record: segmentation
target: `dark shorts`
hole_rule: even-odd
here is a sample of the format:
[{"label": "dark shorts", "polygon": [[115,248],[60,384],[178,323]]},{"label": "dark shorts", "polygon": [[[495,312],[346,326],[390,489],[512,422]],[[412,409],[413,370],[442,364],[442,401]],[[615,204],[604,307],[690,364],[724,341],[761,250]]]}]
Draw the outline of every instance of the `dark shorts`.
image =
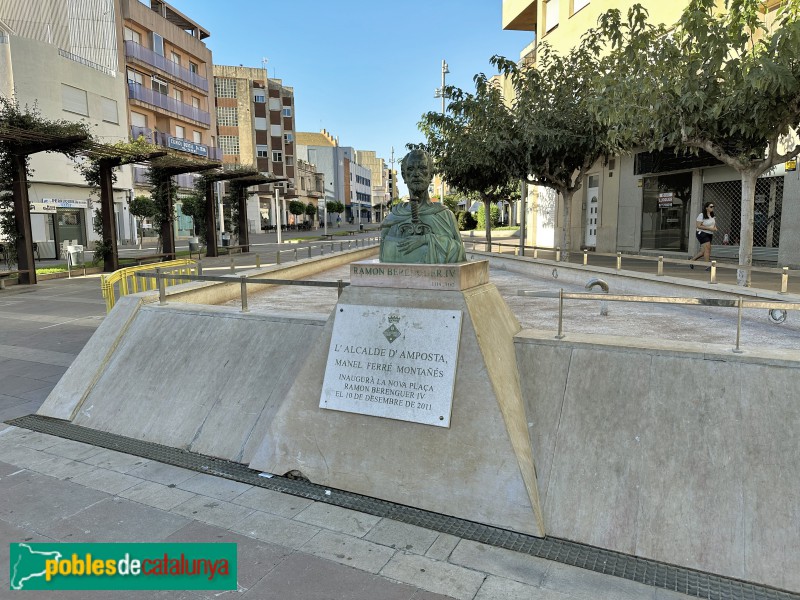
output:
[{"label": "dark shorts", "polygon": [[697,231],[696,234],[697,239],[701,245],[705,243],[710,243],[713,238],[712,234],[704,231]]}]

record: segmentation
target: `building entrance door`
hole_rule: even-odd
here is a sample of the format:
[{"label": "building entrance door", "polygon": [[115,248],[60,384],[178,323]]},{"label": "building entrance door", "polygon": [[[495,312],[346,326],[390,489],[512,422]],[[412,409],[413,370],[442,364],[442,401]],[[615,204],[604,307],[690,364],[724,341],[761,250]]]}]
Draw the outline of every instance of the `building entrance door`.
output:
[{"label": "building entrance door", "polygon": [[681,252],[687,252],[690,220],[688,212],[691,199],[692,172],[690,172],[643,178],[643,196],[641,248]]},{"label": "building entrance door", "polygon": [[86,246],[86,237],[85,228],[83,222],[84,209],[58,208],[56,218],[58,242],[64,241],[75,242],[79,245]]},{"label": "building entrance door", "polygon": [[588,175],[587,192],[585,238],[584,243],[586,247],[595,248],[597,241],[597,229],[599,216],[598,212],[599,208],[599,175]]}]

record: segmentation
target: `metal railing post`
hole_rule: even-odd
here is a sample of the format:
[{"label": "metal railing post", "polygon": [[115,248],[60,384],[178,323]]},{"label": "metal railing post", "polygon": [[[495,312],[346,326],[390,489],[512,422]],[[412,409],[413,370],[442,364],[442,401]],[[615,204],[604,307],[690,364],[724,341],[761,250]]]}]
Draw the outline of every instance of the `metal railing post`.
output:
[{"label": "metal railing post", "polygon": [[231,254],[230,259],[230,269],[231,273],[235,273],[235,265],[233,256]]},{"label": "metal railing post", "polygon": [[294,261],[296,262],[298,259],[298,252],[297,248],[294,248]]},{"label": "metal railing post", "polygon": [[249,312],[248,304],[247,289],[247,279],[245,275],[240,275],[241,295],[241,312]]},{"label": "metal railing post", "polygon": [[738,317],[737,322],[736,345],[733,351],[735,353],[742,353],[742,350],[740,348],[740,339],[741,327],[742,313],[743,297],[739,296],[738,301]]},{"label": "metal railing post", "polygon": [[276,264],[281,264],[281,251],[282,250],[278,249],[276,255]]},{"label": "metal railing post", "polygon": [[344,288],[343,281],[342,279],[338,279],[337,282],[337,298],[341,296],[342,293]]},{"label": "metal railing post", "polygon": [[534,247],[533,252],[533,258],[536,259],[538,258],[538,248]]},{"label": "metal railing post", "polygon": [[558,247],[556,249],[556,262],[560,262],[561,260],[561,249],[562,248]]},{"label": "metal railing post", "polygon": [[659,255],[658,259],[657,276],[663,276],[663,268],[664,262],[663,264],[664,257]]},{"label": "metal railing post", "polygon": [[563,339],[564,335],[563,334],[563,287],[559,291],[559,304],[558,327],[558,332],[556,338],[559,339]]},{"label": "metal railing post", "polygon": [[340,242],[340,246],[339,250],[341,253],[344,249],[344,247],[343,242]]},{"label": "metal railing post", "polygon": [[621,252],[617,252],[616,261],[616,270],[621,270],[622,266],[622,257]]},{"label": "metal railing post", "polygon": [[583,251],[583,265],[588,265],[588,251],[589,250],[585,249]]},{"label": "metal railing post", "polygon": [[260,268],[261,267],[261,263],[260,254],[256,254],[256,268]]},{"label": "metal railing post", "polygon": [[717,284],[716,273],[717,268],[716,265],[716,261],[712,259],[710,269],[710,284]]},{"label": "metal railing post", "polygon": [[313,246],[309,244],[308,248],[308,258],[311,258],[312,256],[312,250]]},{"label": "metal railing post", "polygon": [[197,267],[197,274],[198,276],[202,276],[203,274],[203,265],[201,260],[198,260]]},{"label": "metal railing post", "polygon": [[163,276],[162,278],[161,269],[157,267],[155,270],[156,275],[155,275],[157,282],[159,294],[159,304],[163,306],[166,302],[165,282]]},{"label": "metal railing post", "polygon": [[789,268],[784,266],[782,270],[781,281],[781,289],[780,294],[784,294],[788,293],[788,288]]}]

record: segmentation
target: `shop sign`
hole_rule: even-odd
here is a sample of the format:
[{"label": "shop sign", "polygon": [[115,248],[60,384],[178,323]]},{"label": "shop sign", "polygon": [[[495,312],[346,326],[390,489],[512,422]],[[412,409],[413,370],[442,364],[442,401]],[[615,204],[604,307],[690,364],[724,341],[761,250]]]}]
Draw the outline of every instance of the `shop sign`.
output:
[{"label": "shop sign", "polygon": [[785,171],[788,172],[792,172],[797,170],[797,162],[796,158],[791,160],[785,162]]},{"label": "shop sign", "polygon": [[658,208],[670,208],[673,206],[674,192],[665,192],[663,193],[659,193],[658,198]]},{"label": "shop sign", "polygon": [[[89,200],[75,200],[53,199],[43,198],[41,204],[46,204],[58,208],[62,208],[85,209],[89,208]],[[31,203],[35,205],[40,203]]]},{"label": "shop sign", "polygon": [[55,214],[57,211],[57,207],[56,205],[46,201],[44,202],[36,202],[30,201],[30,212],[33,214]]},{"label": "shop sign", "polygon": [[181,138],[169,137],[168,141],[168,145],[170,148],[206,157],[208,156],[208,150],[207,146],[188,141]]}]

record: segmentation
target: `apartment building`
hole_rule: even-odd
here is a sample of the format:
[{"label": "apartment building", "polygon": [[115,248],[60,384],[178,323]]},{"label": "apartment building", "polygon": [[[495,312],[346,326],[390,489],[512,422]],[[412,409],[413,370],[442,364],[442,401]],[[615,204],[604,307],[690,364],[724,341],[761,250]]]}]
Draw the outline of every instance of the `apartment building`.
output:
[{"label": "apartment building", "polygon": [[384,159],[377,156],[375,151],[356,151],[356,159],[358,163],[370,170],[372,184],[371,219],[377,222],[381,220],[390,201],[389,190],[389,180],[388,176],[389,172]]},{"label": "apartment building", "polygon": [[[34,107],[48,120],[85,121],[98,139],[107,143],[127,140],[129,134],[126,110],[126,89],[117,58],[116,33],[117,12],[114,0],[75,3],[69,13],[62,3],[14,1],[0,2],[0,94],[7,97],[15,96],[20,106]],[[76,166],[81,159],[73,160],[57,153],[38,153],[30,156],[31,175],[30,179],[31,223],[33,239],[37,246],[37,258],[60,258],[63,241],[89,247],[101,237],[93,229],[94,210],[99,209],[99,195],[89,187]],[[128,200],[132,192],[130,168],[118,171],[113,191],[118,240],[129,241],[135,240],[135,227],[128,211]]]},{"label": "apartment building", "polygon": [[284,200],[297,197],[296,173],[294,89],[284,85],[281,79],[269,79],[264,68],[214,65],[214,80],[215,108],[219,134],[219,144],[224,165],[256,166],[260,172],[286,178],[285,183],[258,186],[248,201],[248,217],[255,232],[261,232],[263,225],[275,226],[277,222],[273,204],[275,186],[279,186],[282,209],[281,223],[287,223],[288,214]]},{"label": "apartment building", "polygon": [[[734,258],[738,256],[741,186],[739,173],[708,156],[679,157],[668,151],[657,153],[637,152],[599,161],[591,168],[571,207],[572,222],[568,224],[575,249],[594,248],[602,252],[635,252],[685,258],[694,248],[693,222],[705,201],[714,201],[719,231],[712,243],[712,256]],[[520,53],[520,62],[535,64],[538,45],[545,42],[561,53],[567,52],[607,9],[616,8],[624,13],[634,4],[634,0],[502,0],[503,29],[531,31],[531,41]],[[800,184],[793,164],[776,166],[758,180],[756,188],[753,259],[787,265],[800,263],[800,245],[791,242],[800,228],[800,210],[783,200],[800,194]],[[554,245],[554,231],[562,228],[560,200],[551,190],[529,186],[528,245]],[[688,2],[647,3],[650,21],[671,24],[677,21]],[[772,2],[769,10],[774,10],[778,3]],[[504,87],[508,100],[509,86]]]},{"label": "apartment building", "polygon": [[[342,218],[351,223],[370,223],[372,202],[372,183],[370,170],[357,162],[355,148],[340,146],[338,137],[334,138],[327,130],[323,129],[319,133],[297,132],[297,152],[299,158],[315,164],[319,172],[324,174],[324,197],[326,201],[336,200],[345,204],[345,212]],[[328,218],[331,225],[333,216],[329,214]]]}]

